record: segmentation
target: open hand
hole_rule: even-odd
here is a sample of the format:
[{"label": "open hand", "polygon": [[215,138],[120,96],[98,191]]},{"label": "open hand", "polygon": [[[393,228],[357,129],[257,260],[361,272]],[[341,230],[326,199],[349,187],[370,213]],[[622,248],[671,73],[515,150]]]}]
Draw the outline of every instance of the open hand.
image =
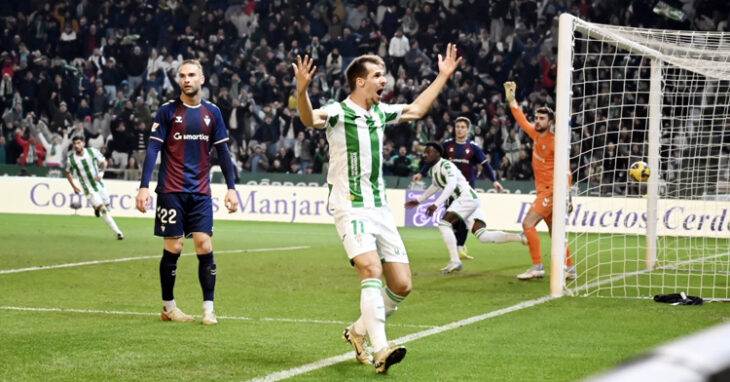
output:
[{"label": "open hand", "polygon": [[439,72],[445,74],[450,77],[455,71],[457,69],[463,58],[464,57],[457,57],[457,48],[455,44],[449,43],[447,46],[445,56],[438,54],[438,62]]},{"label": "open hand", "polygon": [[313,64],[313,60],[306,54],[302,60],[301,56],[297,55],[297,63],[292,63],[292,65],[297,82],[297,92],[300,93],[304,92],[307,88],[317,70],[317,66]]},{"label": "open hand", "polygon": [[505,93],[505,98],[508,104],[515,100],[516,83],[512,81],[509,81],[504,83]]}]

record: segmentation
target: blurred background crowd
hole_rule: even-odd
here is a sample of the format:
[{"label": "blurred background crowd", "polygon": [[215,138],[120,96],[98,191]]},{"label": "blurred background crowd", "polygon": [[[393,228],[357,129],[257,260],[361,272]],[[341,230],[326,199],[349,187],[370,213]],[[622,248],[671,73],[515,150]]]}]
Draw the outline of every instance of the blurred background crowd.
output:
[{"label": "blurred background crowd", "polygon": [[[685,21],[676,21],[651,12],[655,1],[571,0],[384,0],[355,1],[331,0],[308,1],[144,0],[65,0],[52,2],[33,0],[0,2],[0,73],[0,164],[63,166],[72,135],[84,135],[88,146],[99,148],[119,174],[135,180],[145,153],[150,129],[158,106],[180,94],[175,72],[184,59],[197,58],[202,62],[206,79],[203,97],[219,105],[231,137],[230,147],[240,172],[326,173],[329,149],[323,132],[304,127],[298,117],[291,64],[298,55],[311,55],[319,67],[309,91],[315,109],[331,101],[341,101],[349,94],[343,71],[355,56],[367,53],[378,54],[386,60],[388,84],[383,102],[410,103],[437,74],[437,56],[448,42],[455,42],[465,60],[424,120],[389,127],[384,148],[385,174],[408,176],[418,171],[420,158],[416,148],[431,140],[442,141],[452,137],[456,117],[467,116],[472,121],[473,139],[484,150],[501,180],[531,180],[531,140],[520,131],[504,102],[502,83],[516,80],[525,115],[532,116],[532,109],[545,104],[554,107],[555,94],[558,15],[565,11],[597,23],[675,29],[728,30],[728,9],[711,1],[668,1],[686,14]],[[620,127],[606,125],[602,133],[620,147]]]}]

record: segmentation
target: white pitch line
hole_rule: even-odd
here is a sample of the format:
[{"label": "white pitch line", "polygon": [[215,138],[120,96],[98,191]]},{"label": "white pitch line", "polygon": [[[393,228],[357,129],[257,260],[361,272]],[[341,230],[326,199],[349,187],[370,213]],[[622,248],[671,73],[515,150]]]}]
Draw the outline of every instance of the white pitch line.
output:
[{"label": "white pitch line", "polygon": [[[404,344],[414,340],[471,324],[477,322],[526,308],[541,304],[557,297],[546,296],[540,298],[527,301],[505,308],[484,314],[475,316],[441,326],[436,327],[395,339],[393,342],[400,344]],[[290,369],[273,373],[265,376],[252,379],[248,382],[272,382],[290,378],[302,374],[339,363],[354,358],[354,351],[337,356],[332,357]],[[614,278],[606,280],[600,281],[589,286],[593,287],[608,283],[616,280]],[[693,260],[696,261],[710,259],[727,255],[728,254],[719,254]],[[634,274],[619,276],[619,278],[625,278]],[[574,292],[587,288],[587,286],[573,291]],[[674,265],[682,264],[685,262]]]},{"label": "white pitch line", "polygon": [[[505,308],[457,321],[441,326],[434,327],[426,330],[408,335],[398,338],[393,341],[398,344],[404,344],[425,337],[433,335],[488,319],[530,307],[549,301],[555,297],[546,296],[540,298],[527,301]],[[355,356],[354,351],[314,362],[290,369],[277,372],[261,377],[255,378],[248,381],[250,382],[271,382],[283,380],[342,362],[353,359]]]},{"label": "white pitch line", "polygon": [[[73,267],[79,266],[122,262],[160,258],[160,255],[153,255],[151,256],[145,256],[129,257],[104,260],[97,260],[81,262],[42,266],[31,267],[15,269],[0,270],[0,274],[8,274],[32,271],[53,269]],[[240,250],[227,250],[213,251],[217,254],[226,253],[240,253],[261,252],[282,251],[302,249],[311,248],[308,246],[294,246],[290,247],[242,249]],[[184,253],[180,256],[189,256],[197,254],[193,252],[191,253]]]},{"label": "white pitch line", "polygon": [[[121,315],[156,316],[160,313],[144,312],[118,311],[68,308],[52,308],[30,307],[4,306],[0,306],[0,310],[26,311],[37,312],[50,312],[73,313],[98,314]],[[218,319],[257,321],[274,322],[302,323],[334,325],[348,325],[352,322],[344,321],[309,319],[281,318],[263,317],[258,319],[242,316],[231,316],[218,315]],[[406,327],[433,328],[437,326],[429,325],[403,324],[392,324],[389,326]],[[194,317],[202,317],[199,315],[191,315]]]},{"label": "white pitch line", "polygon": [[[547,296],[523,302],[509,307],[484,314],[475,316],[465,319],[411,334],[394,340],[395,343],[402,344],[432,335],[471,324],[477,322],[533,306],[549,301],[556,297]],[[290,378],[302,374],[339,363],[354,358],[354,352],[349,352],[338,356],[332,357],[294,368],[277,372],[261,377],[249,380],[249,382],[272,382]],[[592,287],[615,281],[615,277],[611,279],[600,281],[590,285]],[[700,259],[701,260],[722,256],[726,254],[719,254]],[[619,276],[619,278],[625,278],[634,274]]]},{"label": "white pitch line", "polygon": [[649,273],[661,270],[672,269],[698,262],[722,257],[730,255],[730,253],[719,253],[721,254],[710,255],[696,259],[690,259],[674,263],[670,263],[656,268],[657,269],[645,269],[622,274],[609,278],[601,280],[572,289],[566,289],[566,293],[570,295],[574,295],[582,292],[587,291],[605,284],[610,284],[616,281],[631,277]]}]

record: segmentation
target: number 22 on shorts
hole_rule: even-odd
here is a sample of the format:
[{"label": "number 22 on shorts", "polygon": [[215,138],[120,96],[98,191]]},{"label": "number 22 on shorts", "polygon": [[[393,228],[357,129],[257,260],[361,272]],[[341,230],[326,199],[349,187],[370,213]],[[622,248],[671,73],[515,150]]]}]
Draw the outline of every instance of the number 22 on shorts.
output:
[{"label": "number 22 on shorts", "polygon": [[158,206],[157,209],[157,215],[160,220],[161,223],[166,224],[175,224],[176,222],[176,218],[177,212],[175,209],[171,208],[168,209],[162,208]]}]

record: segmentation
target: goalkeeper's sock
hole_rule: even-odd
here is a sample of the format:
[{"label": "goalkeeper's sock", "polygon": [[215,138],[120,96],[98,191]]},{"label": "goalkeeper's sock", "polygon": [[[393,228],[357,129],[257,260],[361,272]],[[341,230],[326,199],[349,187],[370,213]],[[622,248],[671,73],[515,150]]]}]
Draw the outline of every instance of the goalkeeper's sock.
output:
[{"label": "goalkeeper's sock", "polygon": [[569,248],[566,243],[566,265],[569,266],[569,267],[574,265]]},{"label": "goalkeeper's sock", "polygon": [[163,254],[159,268],[162,293],[162,301],[170,301],[174,300],[174,295],[173,293],[176,275],[177,264],[180,254],[175,254],[166,250],[163,250]]},{"label": "goalkeeper's sock", "polygon": [[438,226],[449,253],[450,258],[450,262],[461,263],[458,253],[457,248],[457,241],[454,233],[452,227],[451,223],[445,220],[439,220]]},{"label": "goalkeeper's sock", "polygon": [[198,254],[197,257],[199,261],[199,280],[203,294],[203,301],[214,301],[214,296],[217,270],[215,261],[214,260],[213,252],[206,254]]},{"label": "goalkeeper's sock", "polygon": [[540,240],[539,235],[535,227],[529,227],[524,229],[525,236],[527,237],[528,245],[533,264],[542,264],[541,255]]}]

